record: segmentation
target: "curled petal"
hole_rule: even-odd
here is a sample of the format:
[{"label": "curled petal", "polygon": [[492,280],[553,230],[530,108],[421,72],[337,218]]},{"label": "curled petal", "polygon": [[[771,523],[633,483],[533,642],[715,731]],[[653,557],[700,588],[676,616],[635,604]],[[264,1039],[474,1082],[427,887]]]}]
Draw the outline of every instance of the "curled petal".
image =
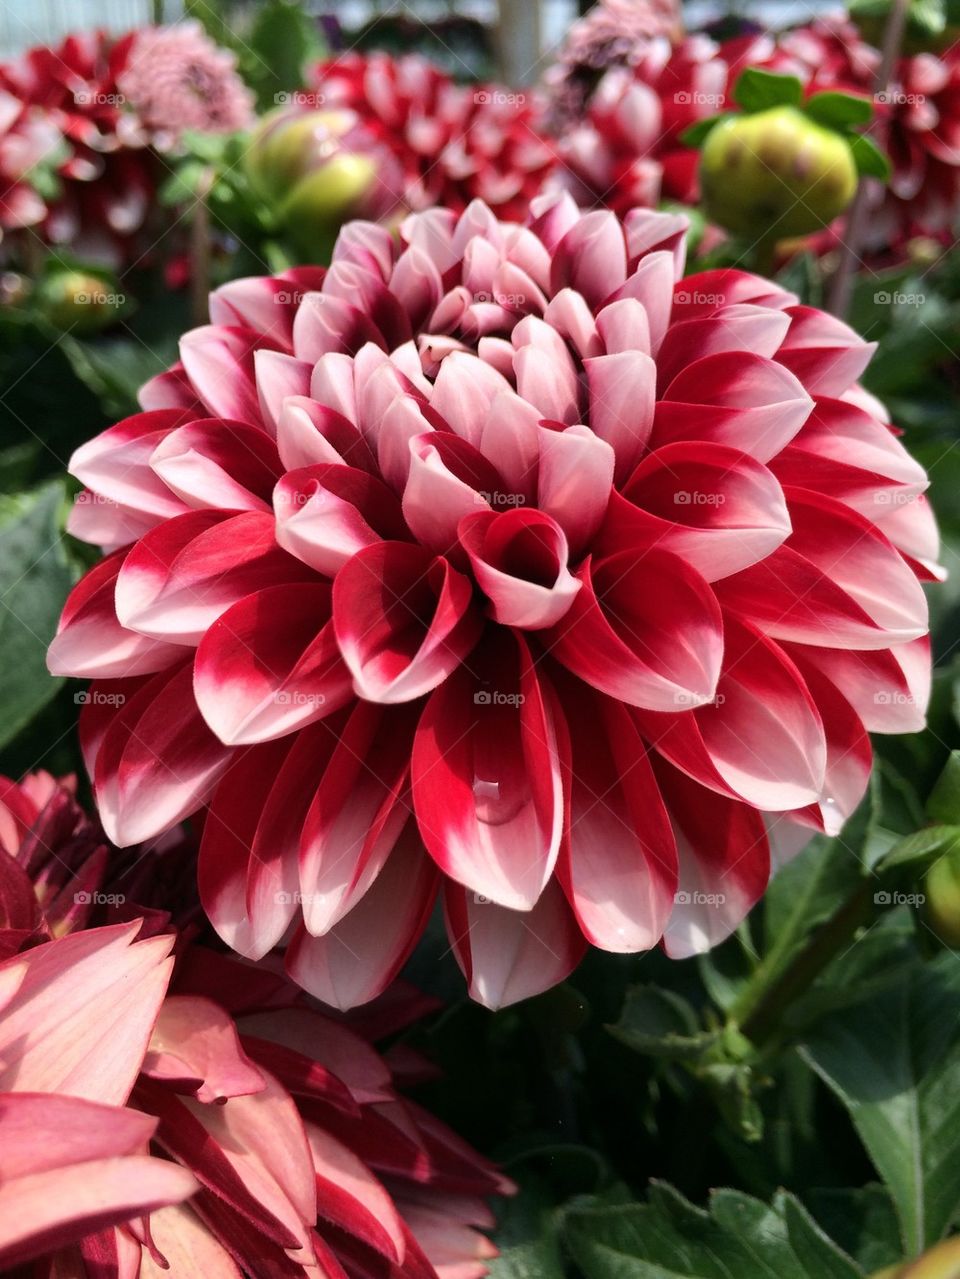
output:
[{"label": "curled petal", "polygon": [[590,395],[589,421],[592,429],[612,446],[616,455],[615,480],[621,485],[633,471],[643,454],[653,423],[656,377],[656,366],[651,358],[639,351],[628,351],[618,354],[603,355],[585,362]]},{"label": "curled petal", "polygon": [[679,557],[655,548],[640,552],[624,551],[594,563],[588,559],[575,575],[583,584],[566,616],[545,638],[550,651],[566,667],[596,689],[630,705],[661,711],[709,703],[715,695],[723,650],[723,636],[719,604],[705,581]]},{"label": "curled petal", "polygon": [[375,463],[369,448],[354,423],[335,410],[318,403],[313,398],[293,396],[285,400],[279,415],[277,445],[280,457],[287,472],[318,463],[341,464],[371,473],[375,473]]},{"label": "curled petal", "polygon": [[786,309],[791,321],[790,328],[776,356],[777,360],[796,375],[810,391],[817,395],[840,396],[854,385],[869,363],[877,344],[865,342],[853,329],[832,315],[809,306],[795,306]]},{"label": "curled petal", "polygon": [[457,668],[471,650],[480,632],[481,620],[472,605],[472,586],[469,579],[452,568],[448,561],[410,543],[381,542],[358,553],[339,571],[333,587],[333,622],[339,647],[353,678],[358,695],[372,702],[407,702],[426,694]]},{"label": "curled petal", "polygon": [[565,535],[557,522],[541,512],[522,508],[497,513],[490,511],[467,516],[460,524],[459,535],[469,557],[474,576],[490,602],[489,611],[494,620],[503,625],[533,630],[553,626],[567,612],[580,586],[567,567],[569,551]]},{"label": "curled petal", "polygon": [[579,559],[602,524],[610,498],[616,456],[611,446],[587,427],[579,425],[559,430],[555,424],[544,424],[538,429],[539,461],[537,487],[537,506],[552,517],[563,530],[569,542],[572,557]]},{"label": "curled petal", "polygon": [[195,418],[195,414],[176,409],[163,409],[138,414],[123,420],[79,447],[72,455],[68,470],[99,497],[151,518],[152,523],[178,515],[183,511],[183,503],[150,468],[150,459],[156,448],[172,431]]},{"label": "curled petal", "polygon": [[217,419],[203,419],[175,429],[162,439],[148,459],[150,468],[187,507],[201,509],[270,511],[270,493],[281,471],[279,455],[272,441],[258,428],[242,422],[229,422]]},{"label": "curled petal", "polygon": [[410,439],[410,469],[403,497],[403,514],[409,527],[419,541],[439,555],[446,554],[457,547],[457,529],[462,518],[486,507],[505,493],[505,485],[496,468],[479,450],[460,437],[443,431]]}]

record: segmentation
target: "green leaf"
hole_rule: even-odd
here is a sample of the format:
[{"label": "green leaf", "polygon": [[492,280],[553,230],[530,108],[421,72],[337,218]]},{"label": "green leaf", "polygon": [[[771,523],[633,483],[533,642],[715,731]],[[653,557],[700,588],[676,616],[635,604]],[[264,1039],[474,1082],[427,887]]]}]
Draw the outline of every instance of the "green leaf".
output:
[{"label": "green leaf", "polygon": [[804,104],[804,112],[821,125],[841,132],[869,123],[873,116],[873,105],[870,99],[862,96],[836,91],[826,91],[812,95]]},{"label": "green leaf", "polygon": [[822,1020],[808,1036],[802,1051],[806,1059],[847,1108],[857,1132],[892,1195],[900,1222],[905,1252],[913,1256],[945,1235],[960,1206],[960,966],[953,954],[943,954],[928,964],[912,966],[897,986]]},{"label": "green leaf", "polygon": [[848,139],[858,171],[861,176],[874,177],[886,182],[891,177],[891,166],[888,158],[872,139],[863,134],[853,134]]},{"label": "green leaf", "polygon": [[873,1183],[861,1188],[821,1189],[810,1192],[806,1199],[812,1214],[830,1238],[834,1240],[870,1275],[884,1267],[892,1265],[902,1259],[902,1245],[889,1191],[878,1184]]},{"label": "green leaf", "polygon": [[695,148],[700,147],[708,135],[717,124],[729,117],[731,113],[723,112],[700,120],[686,128],[680,135],[680,140],[685,146]]},{"label": "green leaf", "polygon": [[521,1192],[516,1198],[505,1201],[495,1237],[499,1255],[487,1268],[490,1279],[564,1279],[564,1269],[561,1259],[556,1217],[550,1208],[550,1198],[534,1177],[524,1178]]},{"label": "green leaf", "polygon": [[195,199],[199,191],[207,184],[210,170],[209,164],[199,159],[189,159],[179,166],[174,172],[161,186],[158,193],[158,198],[161,204],[168,207],[187,203]]},{"label": "green leaf", "polygon": [[655,986],[632,987],[628,992],[619,1022],[610,1028],[612,1034],[629,1047],[644,1054],[680,1061],[695,1061],[701,1058],[705,1050],[718,1041],[721,1032],[704,1030],[692,1006],[684,999],[671,991]]},{"label": "green leaf", "polygon": [[648,1202],[567,1211],[564,1238],[584,1279],[861,1279],[864,1271],[829,1239],[794,1197],[781,1191],[770,1205],[734,1190],[714,1191],[707,1212],[696,1207],[667,1185],[653,1182]]},{"label": "green leaf", "polygon": [[897,842],[877,865],[875,869],[880,875],[895,869],[911,868],[921,870],[952,848],[960,845],[960,827],[939,825],[925,828]]},{"label": "green leaf", "polygon": [[323,56],[325,49],[315,20],[298,4],[289,3],[285,0],[269,0],[258,11],[247,41],[241,51],[241,65],[247,79],[257,94],[259,108],[264,111],[289,98],[289,94],[304,87],[306,69],[309,63]]},{"label": "green leaf", "polygon": [[61,608],[76,576],[67,556],[60,528],[60,517],[65,498],[64,484],[58,481],[20,497],[0,500],[0,649],[4,659],[0,667],[0,746],[6,745],[49,702],[63,682],[50,677],[45,664],[46,649],[55,632]]},{"label": "green leaf", "polygon": [[940,823],[955,825],[960,824],[960,751],[953,750],[950,755],[945,766],[927,800],[926,813],[931,820]]},{"label": "green leaf", "polygon": [[746,111],[752,113],[783,105],[799,107],[803,98],[803,89],[800,79],[794,76],[770,72],[755,68],[747,68],[739,77],[733,90],[732,99]]}]

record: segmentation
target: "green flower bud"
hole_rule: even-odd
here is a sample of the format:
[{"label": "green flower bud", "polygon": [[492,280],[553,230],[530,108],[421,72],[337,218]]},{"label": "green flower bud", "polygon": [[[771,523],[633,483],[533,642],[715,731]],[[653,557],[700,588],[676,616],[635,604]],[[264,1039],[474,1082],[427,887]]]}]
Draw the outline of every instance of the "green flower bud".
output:
[{"label": "green flower bud", "polygon": [[941,856],[927,872],[924,883],[926,915],[930,927],[939,939],[952,948],[960,948],[960,847],[953,846]]},{"label": "green flower bud", "polygon": [[704,204],[709,217],[731,232],[755,238],[781,238],[806,235],[823,228],[845,210],[857,191],[858,173],[851,147],[844,137],[816,123],[792,106],[778,106],[756,113],[731,116],[718,122],[707,136],[702,149],[700,176]]},{"label": "green flower bud", "polygon": [[96,333],[106,328],[117,320],[126,303],[126,298],[115,281],[78,269],[55,271],[44,277],[37,286],[36,297],[43,315],[56,327],[83,336]]},{"label": "green flower bud", "polygon": [[245,161],[248,177],[255,192],[274,212],[278,221],[306,251],[333,235],[343,222],[355,217],[377,220],[392,211],[398,202],[403,178],[392,155],[361,125],[355,113],[348,110],[304,110],[283,107],[264,118],[256,130]]},{"label": "green flower bud", "polygon": [[888,1268],[873,1275],[870,1279],[960,1279],[960,1236],[941,1242],[915,1261]]}]

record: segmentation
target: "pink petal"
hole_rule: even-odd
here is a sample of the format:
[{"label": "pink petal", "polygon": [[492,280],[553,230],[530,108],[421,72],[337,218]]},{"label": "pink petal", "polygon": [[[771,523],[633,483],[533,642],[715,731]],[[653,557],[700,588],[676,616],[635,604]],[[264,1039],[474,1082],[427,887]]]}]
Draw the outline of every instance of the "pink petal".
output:
[{"label": "pink petal", "polygon": [[460,539],[468,554],[476,581],[490,601],[489,613],[498,623],[523,629],[542,629],[558,622],[568,610],[581,585],[568,570],[568,545],[562,529],[548,515],[521,507],[499,513],[488,511],[468,516],[460,523]]},{"label": "pink petal", "polygon": [[373,473],[375,469],[375,463],[369,448],[354,423],[335,410],[319,404],[312,398],[292,396],[285,401],[279,416],[277,445],[284,468],[288,471],[304,468],[316,463],[342,464]]},{"label": "pink petal", "polygon": [[155,449],[172,431],[190,421],[195,415],[179,409],[165,409],[141,413],[125,419],[79,447],[71,456],[69,472],[103,499],[117,503],[153,520],[170,518],[182,512],[183,504],[150,468],[149,461]]},{"label": "pink petal", "polygon": [[394,495],[377,476],[348,466],[319,463],[286,474],[275,489],[276,541],[290,554],[317,571],[331,577],[357,552],[380,541],[382,537],[403,538],[407,535],[399,504]]},{"label": "pink petal", "polygon": [[264,1078],[241,1048],[234,1019],[212,1001],[195,996],[173,995],[165,1000],[157,1020],[143,1066],[144,1073],[154,1079],[163,1080],[172,1085],[185,1084],[179,1091],[195,1092],[198,1101],[209,1104],[260,1091],[264,1086]]},{"label": "pink petal", "polygon": [[373,884],[352,911],[322,937],[315,938],[301,928],[286,952],[286,966],[290,977],[317,998],[336,1008],[347,1009],[370,1001],[387,988],[405,962],[421,934],[432,911],[436,895],[438,874],[431,860],[423,854],[418,838],[407,838],[398,845]]},{"label": "pink petal", "polygon": [[926,711],[931,689],[930,637],[923,638],[889,649],[858,651],[788,645],[785,649],[805,666],[814,666],[845,694],[868,731],[882,733],[909,733],[922,731],[926,724]]},{"label": "pink petal", "polygon": [[52,674],[86,678],[114,678],[152,673],[165,669],[187,655],[182,648],[124,629],[117,620],[114,605],[115,585],[125,554],[120,552],[106,558],[87,572],[68,597],[59,621],[57,634],[47,651],[47,665]]},{"label": "pink petal", "polygon": [[452,950],[468,982],[469,996],[490,1009],[499,1009],[539,994],[568,977],[585,953],[586,943],[559,885],[551,880],[534,906],[526,911],[509,910],[448,880],[444,898],[447,931]]},{"label": "pink petal", "polygon": [[345,1145],[315,1124],[308,1124],[306,1130],[318,1182],[319,1216],[363,1242],[390,1261],[402,1264],[404,1259],[405,1241],[401,1218],[391,1197],[362,1160]]},{"label": "pink petal", "polygon": [[116,590],[116,615],[123,626],[154,638],[182,644],[197,644],[213,621],[243,596],[280,581],[301,581],[308,577],[301,563],[276,545],[273,518],[265,512],[227,513],[197,510],[168,521],[145,536],[129,553],[118,575]]},{"label": "pink petal", "polygon": [[546,637],[551,653],[575,674],[600,691],[628,704],[662,712],[706,703],[714,698],[723,649],[721,615],[714,595],[703,579],[680,558],[657,549],[625,551],[593,563],[588,559],[575,575],[583,584],[565,618]]},{"label": "pink petal", "polygon": [[209,727],[223,743],[230,746],[278,738],[333,713],[352,698],[350,675],[341,658],[331,620],[330,587],[323,582],[270,587],[243,598],[213,623],[198,647],[194,672],[194,692],[198,706]]},{"label": "pink petal", "polygon": [[172,431],[157,445],[149,459],[150,468],[187,507],[204,509],[269,511],[271,492],[281,471],[280,461],[275,446],[261,429],[242,422],[228,422],[217,419],[202,419]]},{"label": "pink petal", "polygon": [[433,557],[427,549],[405,542],[381,542],[358,553],[340,570],[333,587],[333,622],[340,651],[353,677],[356,693],[369,701],[389,703],[414,700],[431,690],[461,664],[477,640],[482,622],[472,603],[473,588],[469,579],[452,568],[446,559]]},{"label": "pink petal", "polygon": [[788,308],[787,313],[791,318],[791,327],[777,354],[777,360],[795,374],[809,391],[818,395],[837,396],[847,391],[863,373],[876,349],[876,343],[867,343],[851,328],[835,317],[813,307],[796,306]]},{"label": "pink petal", "polygon": [[538,676],[523,638],[517,633],[491,631],[471,658],[469,669],[462,665],[432,694],[418,727],[412,758],[413,799],[418,823],[426,848],[446,874],[488,898],[515,909],[531,909],[552,873],[559,847],[563,816],[559,754],[552,697]]},{"label": "pink petal", "polygon": [[652,428],[656,385],[657,367],[649,356],[639,351],[628,351],[589,359],[584,363],[590,394],[589,422],[596,434],[611,445],[616,455],[615,479],[621,485],[633,471],[642,456]]},{"label": "pink petal", "polygon": [[[138,942],[139,922],[88,930],[37,946],[26,954],[27,971],[14,997],[6,1004],[0,1028],[0,1091],[63,1093],[117,1106],[126,1102],[136,1078],[171,975],[173,937],[161,935]],[[0,966],[0,972],[20,962],[12,958]]]},{"label": "pink petal", "polygon": [[165,672],[151,678],[117,709],[112,706],[112,718],[96,753],[94,783],[101,819],[110,839],[122,848],[163,833],[202,806],[229,762],[232,753],[215,738],[204,722],[193,698],[191,664],[185,664],[170,674]]},{"label": "pink petal", "polygon": [[292,396],[306,396],[310,390],[313,365],[288,354],[267,350],[257,350],[254,355],[254,366],[257,390],[262,420],[272,436],[276,436],[280,414],[285,400]]},{"label": "pink petal", "polygon": [[613,449],[586,426],[576,425],[563,430],[546,425],[539,429],[539,469],[537,489],[537,506],[553,518],[566,534],[574,560],[582,555],[602,524],[609,500],[614,476],[615,456]]},{"label": "pink petal", "polygon": [[249,328],[209,325],[191,330],[180,339],[180,356],[191,384],[212,416],[242,421],[256,425],[261,425],[261,414],[254,369],[254,352],[262,346],[275,348],[277,344]]}]

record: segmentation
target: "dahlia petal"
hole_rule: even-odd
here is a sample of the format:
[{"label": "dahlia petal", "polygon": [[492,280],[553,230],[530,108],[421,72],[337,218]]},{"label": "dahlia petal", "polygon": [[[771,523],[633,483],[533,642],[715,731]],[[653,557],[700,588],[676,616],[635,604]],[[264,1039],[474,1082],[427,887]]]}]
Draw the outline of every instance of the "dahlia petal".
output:
[{"label": "dahlia petal", "polygon": [[412,444],[418,437],[428,435],[435,429],[425,416],[421,404],[410,395],[398,394],[380,418],[380,429],[377,444],[377,462],[381,473],[394,492],[402,495],[408,480],[411,466]]},{"label": "dahlia petal", "polygon": [[613,302],[626,298],[635,299],[642,304],[647,315],[650,337],[650,354],[656,357],[670,322],[675,273],[674,255],[665,251],[654,251],[644,257],[626,281],[608,301]]},{"label": "dahlia petal", "polygon": [[889,504],[882,514],[873,517],[880,529],[905,558],[913,571],[924,581],[943,581],[946,577],[946,570],[939,565],[940,544],[939,533],[931,505],[925,495],[919,495],[909,501]]},{"label": "dahlia petal", "polygon": [[330,931],[364,896],[378,876],[401,835],[410,814],[403,794],[408,782],[410,753],[417,709],[386,712],[363,701],[357,705],[343,729],[321,775],[301,830],[299,856],[299,886],[304,925],[309,933],[318,937]]},{"label": "dahlia petal", "polygon": [[[32,948],[26,958],[27,970],[16,993],[6,1005],[0,1029],[0,1091],[62,1093],[112,1105],[125,1104],[133,1087],[171,976],[173,937],[160,935],[138,942],[140,921],[76,933]],[[0,971],[20,964],[16,957],[0,965]]]},{"label": "dahlia petal", "polygon": [[443,291],[442,278],[431,258],[419,248],[412,247],[405,250],[397,260],[390,277],[389,287],[409,315],[411,324],[415,331],[421,329],[439,301]]},{"label": "dahlia petal", "polygon": [[724,647],[719,605],[705,581],[679,557],[655,548],[639,554],[628,550],[593,563],[588,559],[575,575],[583,584],[566,616],[545,638],[549,649],[562,664],[593,687],[626,704],[660,711],[675,711],[678,706],[692,707],[713,701]]},{"label": "dahlia petal", "polygon": [[47,664],[51,674],[84,678],[114,678],[159,672],[186,656],[182,648],[126,630],[117,621],[114,604],[115,585],[125,554],[120,552],[106,558],[87,572],[68,597],[59,622],[57,634],[47,651]]},{"label": "dahlia petal", "polygon": [[399,503],[391,491],[376,475],[352,467],[321,463],[285,474],[274,490],[274,508],[276,516],[276,543],[292,556],[318,572],[331,577],[359,551],[380,541],[382,537],[406,537]]},{"label": "dahlia petal", "polygon": [[545,322],[572,344],[581,359],[601,355],[604,350],[604,336],[599,322],[600,316],[595,320],[592,311],[582,296],[573,289],[564,288],[554,295],[546,306],[543,315]]},{"label": "dahlia petal", "polygon": [[[656,526],[646,533],[657,545],[682,557],[710,582],[729,576],[761,560],[781,545],[791,532],[790,514],[781,487],[773,473],[747,454],[722,444],[675,442],[651,451],[634,471],[622,494],[644,517],[654,517]],[[629,511],[615,494],[611,504],[607,525],[622,526],[621,537],[629,537]]]},{"label": "dahlia petal", "polygon": [[147,515],[104,498],[86,488],[78,494],[67,517],[66,530],[76,539],[98,547],[106,554],[125,547],[138,540],[159,523],[161,517]]},{"label": "dahlia petal", "polygon": [[207,1223],[201,1221],[187,1204],[163,1208],[150,1214],[150,1233],[157,1252],[167,1262],[168,1270],[161,1269],[148,1254],[143,1254],[138,1246],[139,1279],[187,1278],[192,1268],[207,1279],[243,1279],[243,1274],[230,1254],[217,1240]]},{"label": "dahlia petal", "polygon": [[814,403],[801,382],[777,362],[742,352],[709,355],[688,365],[673,380],[657,406],[651,442],[653,446],[672,441],[702,439],[736,447],[767,463],[796,436],[811,412]]},{"label": "dahlia petal", "polygon": [[306,289],[320,287],[324,273],[322,268],[302,268],[288,279],[283,276],[265,277],[245,277],[230,281],[212,291],[209,298],[209,311],[212,324],[220,326],[241,326],[269,335],[289,350],[292,344],[292,324],[299,303]]},{"label": "dahlia petal", "polygon": [[541,629],[556,624],[568,610],[580,585],[567,568],[568,552],[566,537],[558,524],[543,512],[521,508],[499,513],[482,512],[466,517],[459,525],[459,535],[469,557],[474,576],[490,602],[489,613],[498,623],[523,629]]},{"label": "dahlia petal", "polygon": [[342,464],[372,473],[376,470],[372,454],[357,427],[349,420],[334,409],[318,404],[313,398],[292,396],[285,400],[280,412],[277,430],[277,445],[281,461],[287,471],[301,469],[316,463]]},{"label": "dahlia petal", "polygon": [[644,735],[660,753],[702,785],[767,811],[787,811],[818,801],[823,792],[828,746],[818,708],[797,668],[777,646],[757,631],[726,617],[724,663],[714,703],[691,712],[680,711],[670,716],[640,715]]},{"label": "dahlia petal", "polygon": [[187,507],[238,511],[245,510],[270,511],[270,493],[281,471],[280,460],[275,447],[263,431],[246,423],[204,419],[173,430],[157,445],[149,459],[150,468]]},{"label": "dahlia petal", "polygon": [[197,645],[212,622],[241,597],[278,581],[301,581],[306,575],[300,562],[276,545],[273,519],[266,512],[227,513],[207,510],[190,512],[169,520],[146,535],[128,554],[118,576],[115,595],[117,618],[124,627],[167,642]]},{"label": "dahlia petal", "polygon": [[224,744],[231,746],[269,740],[295,731],[336,711],[352,697],[350,674],[342,662],[331,622],[330,586],[319,582],[270,587],[247,596],[231,607],[209,628],[198,648],[194,671],[194,695],[199,709],[209,727]]},{"label": "dahlia petal", "polygon": [[321,356],[315,362],[311,379],[309,396],[321,406],[332,409],[354,424],[358,422],[358,414],[353,360],[343,353],[331,352]]},{"label": "dahlia petal", "polygon": [[668,387],[677,375],[693,361],[716,353],[748,351],[756,356],[773,359],[790,327],[790,317],[783,312],[761,306],[739,304],[718,309],[714,314],[698,319],[687,319],[673,323],[665,336],[657,355],[656,372],[660,389]]},{"label": "dahlia petal", "polygon": [[194,1093],[200,1102],[210,1104],[260,1091],[264,1086],[264,1078],[241,1048],[234,1019],[214,1002],[197,996],[173,995],[165,999],[156,1022],[142,1069],[150,1078],[187,1086],[175,1090]]},{"label": "dahlia petal", "polygon": [[374,323],[365,312],[344,300],[326,292],[313,292],[306,295],[295,317],[293,329],[294,353],[298,359],[314,364],[327,354],[336,353],[352,355],[368,342],[379,344],[380,335]]},{"label": "dahlia petal", "polygon": [[137,393],[138,404],[145,411],[153,411],[163,409],[183,409],[190,410],[188,416],[203,416],[205,410],[194,390],[181,363],[179,361],[170,369],[147,380]]},{"label": "dahlia petal", "polygon": [[650,949],[660,938],[673,905],[677,876],[675,840],[644,746],[625,707],[570,682],[561,686],[563,710],[570,730],[569,804],[568,828],[557,867],[558,877],[583,933],[592,944],[609,951],[628,953]]},{"label": "dahlia petal", "polygon": [[261,344],[270,347],[272,343],[253,330],[209,325],[191,330],[180,339],[180,353],[182,362],[191,384],[212,416],[241,421],[257,425],[262,423],[254,370],[254,350]]},{"label": "dahlia petal", "polygon": [[115,712],[96,754],[94,785],[103,827],[113,842],[122,848],[160,834],[202,806],[230,761],[231,751],[218,741],[203,721],[193,697],[190,663],[152,677]]},{"label": "dahlia petal", "polygon": [[457,529],[462,518],[486,507],[507,489],[495,466],[464,438],[443,432],[434,432],[409,440],[410,468],[402,500],[403,512],[407,525],[419,542],[439,555],[449,554],[457,545]]},{"label": "dahlia petal", "polygon": [[[192,1174],[170,1162],[137,1153],[130,1143],[131,1128],[141,1149],[155,1123],[146,1117],[112,1107],[96,1106],[79,1098],[41,1096],[26,1093],[7,1095],[0,1100],[0,1125],[8,1155],[21,1129],[35,1147],[45,1146],[57,1152],[58,1160],[36,1171],[10,1174],[5,1170],[0,1194],[0,1264],[10,1269],[36,1258],[41,1259],[97,1231],[188,1198],[198,1186]],[[98,1140],[97,1128],[111,1134],[108,1144]],[[107,1149],[101,1156],[93,1152],[106,1145]]]},{"label": "dahlia petal", "polygon": [[561,431],[548,425],[540,427],[538,435],[539,455],[537,506],[553,518],[566,534],[574,561],[580,557],[603,522],[610,496],[616,460],[614,449],[586,426],[576,425]]},{"label": "dahlia petal", "polygon": [[303,929],[298,931],[286,953],[286,968],[292,979],[317,998],[335,1008],[346,1009],[371,1001],[385,989],[401,969],[421,934],[432,911],[437,891],[438,873],[431,859],[423,854],[418,839],[402,839],[374,882],[350,913],[322,937],[313,937]]},{"label": "dahlia petal", "polygon": [[410,543],[381,542],[355,554],[337,575],[333,589],[333,623],[342,657],[352,674],[356,693],[368,701],[395,702],[415,700],[431,690],[461,664],[475,643],[482,624],[472,604],[472,585],[467,577],[453,569],[445,559],[433,557],[428,550]]},{"label": "dahlia petal", "polygon": [[650,353],[650,326],[646,310],[640,301],[632,298],[624,298],[605,307],[597,314],[596,327],[607,355],[613,355],[630,352]]},{"label": "dahlia petal", "polygon": [[596,434],[611,445],[616,455],[615,483],[622,484],[633,471],[644,452],[653,422],[657,369],[652,359],[638,350],[595,357],[584,362],[590,397],[589,422]]},{"label": "dahlia petal", "polygon": [[851,704],[836,687],[811,664],[804,663],[801,657],[800,671],[815,702],[824,727],[827,748],[824,783],[815,811],[818,822],[828,835],[837,835],[858,806],[866,791],[871,773],[872,753],[870,742],[861,720]]},{"label": "dahlia petal", "polygon": [[479,447],[482,429],[494,400],[501,395],[511,391],[510,383],[491,366],[476,356],[455,351],[446,357],[440,367],[430,398],[431,407],[449,426],[452,430],[475,446]]},{"label": "dahlia petal", "polygon": [[518,344],[518,333],[525,331],[531,339],[518,347],[513,357],[518,391],[521,397],[538,409],[542,417],[568,425],[580,422],[579,387],[575,369],[569,353],[557,334],[542,321],[535,321],[537,328],[524,329],[534,320],[530,316],[514,330],[514,346]]},{"label": "dahlia petal", "polygon": [[654,769],[674,824],[679,858],[679,883],[672,914],[665,930],[663,944],[670,958],[681,959],[703,952],[718,944],[733,932],[765,890],[771,873],[769,847],[762,815],[753,808],[704,789],[661,761]]},{"label": "dahlia petal", "polygon": [[332,254],[332,260],[337,261],[343,260],[350,261],[380,275],[385,280],[389,278],[395,257],[393,237],[386,228],[376,223],[362,220],[347,222],[340,230]]},{"label": "dahlia petal", "polygon": [[676,320],[683,321],[715,314],[719,309],[733,306],[750,305],[782,310],[796,304],[796,297],[766,278],[734,268],[714,268],[678,279],[673,296]]},{"label": "dahlia petal", "polygon": [[925,725],[931,686],[930,637],[923,637],[909,643],[886,649],[862,652],[823,647],[787,645],[785,650],[805,667],[813,666],[842,691],[869,732],[896,733],[921,732]]},{"label": "dahlia petal", "polygon": [[809,391],[817,395],[836,396],[843,394],[857,381],[871,360],[878,344],[865,342],[853,329],[832,315],[808,306],[794,306],[786,309],[791,321],[790,328],[777,354],[777,360],[795,374]]},{"label": "dahlia petal", "polygon": [[428,850],[445,874],[499,904],[524,911],[533,908],[552,873],[559,848],[563,817],[559,752],[553,704],[520,633],[490,633],[471,658],[471,669],[461,666],[431,695],[417,729],[412,758],[413,800],[420,832]]},{"label": "dahlia petal", "polygon": [[345,1145],[315,1124],[307,1123],[306,1130],[318,1183],[318,1205],[321,1219],[329,1221],[363,1242],[389,1260],[402,1265],[405,1252],[405,1240],[402,1221],[392,1199],[364,1162]]},{"label": "dahlia petal", "polygon": [[154,450],[168,434],[194,416],[176,408],[135,414],[103,432],[74,451],[69,462],[69,472],[102,499],[114,502],[152,520],[167,519],[182,513],[183,504],[150,468],[149,461]]},{"label": "dahlia petal", "polygon": [[500,499],[510,498],[517,504],[524,504],[535,497],[537,472],[539,461],[539,427],[540,415],[534,407],[512,392],[507,392],[495,398],[491,405],[481,433],[480,450],[497,468],[506,486],[506,493]]},{"label": "dahlia petal", "polygon": [[254,370],[262,420],[272,436],[276,436],[279,417],[284,400],[290,396],[306,396],[310,389],[313,364],[285,353],[268,350],[259,350],[254,353]]},{"label": "dahlia petal", "polygon": [[581,215],[569,228],[554,249],[550,289],[556,294],[566,285],[579,292],[590,306],[596,308],[620,288],[627,278],[627,254],[623,228],[615,215],[607,210],[596,210]]},{"label": "dahlia petal", "polygon": [[690,225],[689,219],[685,214],[642,208],[630,209],[624,218],[624,226],[630,263],[634,264],[653,250],[667,251],[672,253],[674,260],[674,269],[677,277],[682,277],[686,258],[686,235]]},{"label": "dahlia petal", "polygon": [[533,907],[526,911],[510,910],[447,880],[443,891],[447,931],[452,951],[467,980],[470,997],[493,1011],[533,997],[566,979],[580,961],[586,949],[585,939],[557,882],[549,882]]}]

